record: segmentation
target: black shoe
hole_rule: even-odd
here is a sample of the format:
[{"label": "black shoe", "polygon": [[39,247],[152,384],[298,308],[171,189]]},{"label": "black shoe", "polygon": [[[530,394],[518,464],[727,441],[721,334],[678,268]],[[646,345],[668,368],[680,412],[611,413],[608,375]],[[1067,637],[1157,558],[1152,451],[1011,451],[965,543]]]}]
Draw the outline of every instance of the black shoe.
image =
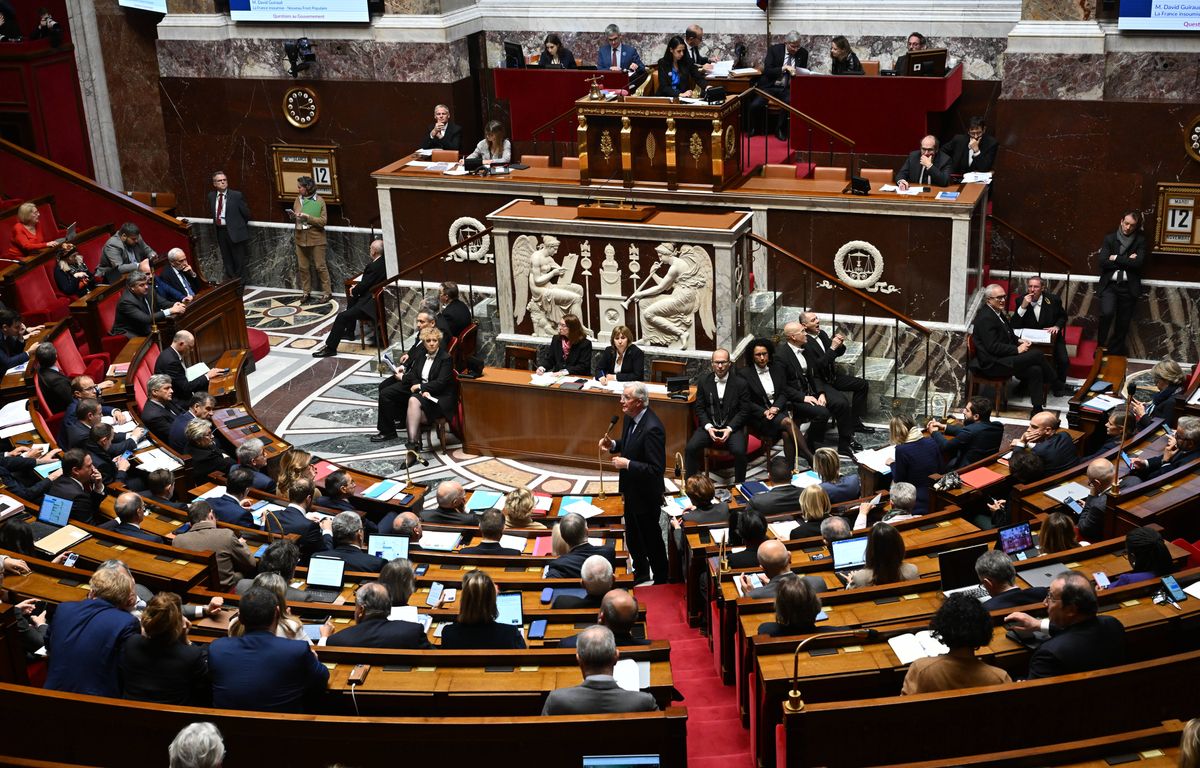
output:
[{"label": "black shoe", "polygon": [[1065,385],[1053,387],[1052,390],[1052,394],[1056,397],[1070,397],[1074,395],[1077,390],[1073,387]]},{"label": "black shoe", "polygon": [[408,453],[403,463],[403,468],[410,468],[418,463],[418,457],[413,453]]},{"label": "black shoe", "polygon": [[854,432],[857,433],[872,434],[878,431],[876,428],[866,425],[860,421],[854,428]]},{"label": "black shoe", "polygon": [[398,435],[394,433],[380,433],[370,436],[369,440],[373,443],[379,443],[386,442],[398,439]]},{"label": "black shoe", "polygon": [[337,353],[337,349],[323,346],[312,353],[313,358],[322,358],[335,356]]},{"label": "black shoe", "polygon": [[780,127],[776,132],[776,138],[781,141],[787,142],[789,139],[789,130],[785,127]]},{"label": "black shoe", "polygon": [[852,439],[849,443],[849,447],[856,452],[860,452],[864,450],[864,447],[856,440]]}]

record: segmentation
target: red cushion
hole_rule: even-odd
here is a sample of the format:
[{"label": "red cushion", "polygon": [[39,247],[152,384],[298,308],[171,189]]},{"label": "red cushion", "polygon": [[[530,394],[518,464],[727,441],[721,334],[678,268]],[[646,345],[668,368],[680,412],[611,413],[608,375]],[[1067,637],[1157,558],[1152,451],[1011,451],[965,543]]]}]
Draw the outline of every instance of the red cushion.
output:
[{"label": "red cushion", "polygon": [[256,329],[247,328],[247,333],[249,344],[250,352],[254,361],[259,361],[266,357],[270,350],[270,341],[268,336],[263,332]]},{"label": "red cushion", "polygon": [[24,273],[14,280],[14,286],[21,313],[29,324],[49,323],[64,319],[69,313],[70,299],[58,296],[49,282],[45,270],[36,268]]}]

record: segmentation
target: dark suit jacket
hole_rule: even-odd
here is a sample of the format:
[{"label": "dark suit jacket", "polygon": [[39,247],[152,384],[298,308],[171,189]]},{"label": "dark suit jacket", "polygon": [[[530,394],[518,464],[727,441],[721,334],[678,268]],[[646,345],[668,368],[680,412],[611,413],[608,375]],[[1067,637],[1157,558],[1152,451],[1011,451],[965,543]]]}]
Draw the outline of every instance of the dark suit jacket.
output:
[{"label": "dark suit jacket", "polygon": [[1009,323],[989,307],[985,306],[980,308],[974,320],[971,336],[975,346],[975,360],[981,373],[990,376],[1012,375],[1013,358],[1017,355],[1018,340]]},{"label": "dark suit jacket", "polygon": [[140,633],[139,619],[103,600],[86,599],[81,601],[60,603],[45,635],[46,648],[49,652],[49,670],[45,685],[48,690],[112,697],[120,697],[118,666],[123,643]]},{"label": "dark suit jacket", "polygon": [[568,49],[564,47],[560,47],[558,51],[558,56],[560,64],[556,65],[552,63],[552,59],[543,47],[540,57],[536,67],[543,68],[577,69],[577,62],[572,52]]},{"label": "dark suit jacket", "polygon": [[526,644],[517,627],[491,621],[483,624],[461,624],[456,622],[445,626],[442,634],[441,645],[443,649],[469,650],[474,649],[525,649]]},{"label": "dark suit jacket", "polygon": [[1078,458],[1075,445],[1066,431],[1058,431],[1049,437],[1040,441],[1033,446],[1032,451],[1043,459],[1045,476],[1058,473],[1078,463]]},{"label": "dark suit jacket", "polygon": [[758,567],[757,554],[757,546],[753,546],[747,545],[745,550],[729,554],[728,559],[730,569],[738,569]]},{"label": "dark suit jacket", "polygon": [[[622,634],[614,633],[614,639],[618,647],[634,647],[650,645],[651,641],[644,638],[637,638],[628,633]],[[560,640],[558,648],[577,648],[578,635],[573,635]]]},{"label": "dark suit jacket", "polygon": [[[1067,314],[1060,299],[1054,294],[1043,292],[1042,297],[1042,307],[1040,311],[1040,318],[1036,317],[1032,306],[1027,308],[1024,315],[1019,315],[1015,309],[1010,318],[1010,324],[1015,328],[1036,328],[1043,329],[1053,326],[1058,328],[1060,332],[1065,329],[1067,322]],[[1061,333],[1056,337],[1060,343],[1063,339]]]},{"label": "dark suit jacket", "polygon": [[[381,255],[370,262],[364,269],[361,278],[352,289],[350,298],[347,305],[347,311],[353,310],[365,314],[373,320],[377,318],[377,310],[372,291],[387,278],[385,258]],[[443,345],[449,345],[449,339],[443,339]]]},{"label": "dark suit jacket", "polygon": [[191,290],[192,294],[197,294],[202,287],[198,277],[185,273],[179,273],[169,265],[160,270],[156,284],[161,296],[171,301],[181,301],[188,295],[184,288],[184,282]]},{"label": "dark suit jacket", "polygon": [[916,486],[916,502],[913,509],[913,514],[922,515],[929,511],[930,488],[931,482],[928,475],[942,471],[941,451],[938,442],[927,437],[913,442],[896,446],[894,463],[891,465],[893,482],[907,482]]},{"label": "dark suit jacket", "polygon": [[[1144,233],[1140,230],[1134,233],[1129,249],[1121,249],[1118,232],[1111,233],[1104,238],[1098,258],[1101,272],[1097,292],[1102,292],[1109,284],[1117,271],[1124,270],[1133,296],[1141,294],[1141,275],[1146,266],[1147,245]],[[1109,257],[1113,254],[1117,254],[1118,258],[1112,262]]]},{"label": "dark suit jacket", "polygon": [[326,642],[328,646],[370,648],[413,649],[425,649],[430,648],[421,625],[413,622],[388,620],[383,618],[365,620],[332,635]]},{"label": "dark suit jacket", "polygon": [[[979,142],[979,154],[971,162],[969,151],[970,136],[966,134],[957,135],[943,146],[942,151],[951,158],[951,172],[960,175],[970,172],[988,172],[993,170],[998,148],[998,140],[992,135],[984,133]],[[901,71],[898,65],[897,72]]]},{"label": "dark suit jacket", "polygon": [[269,493],[275,493],[277,486],[277,482],[272,478],[250,465],[238,465],[244,466],[254,472],[253,484],[252,487],[256,490],[265,491]]},{"label": "dark suit jacket", "polygon": [[[919,149],[911,152],[895,177],[897,181],[906,180],[912,185],[929,185],[942,187],[950,185],[951,159],[943,152],[939,151],[934,157],[932,168],[925,170],[920,163],[921,153]],[[925,181],[920,181],[923,177]]]},{"label": "dark suit jacket", "polygon": [[480,542],[482,543],[466,548],[460,550],[460,554],[491,555],[497,555],[518,556],[522,554],[520,551],[514,549],[501,546],[498,542]]},{"label": "dark suit jacket", "polygon": [[[786,374],[787,399],[794,406],[803,402],[806,396],[816,397],[824,391],[826,385],[818,378],[806,348],[802,352],[798,357],[789,344],[782,343],[777,347],[774,364],[782,367]],[[765,407],[752,409],[756,411],[764,411]],[[752,366],[743,370],[750,371],[754,370]]]},{"label": "dark suit jacket", "polygon": [[90,524],[97,518],[95,513],[103,499],[104,494],[94,494],[84,489],[72,478],[66,475],[62,475],[52,483],[47,491],[49,495],[71,501],[70,519]]},{"label": "dark suit jacket", "polygon": [[554,597],[550,607],[553,609],[577,609],[594,608],[599,609],[602,603],[603,595],[586,595],[582,597],[575,595],[562,595]]},{"label": "dark suit jacket", "polygon": [[836,376],[835,361],[846,352],[845,344],[840,345],[836,349],[832,348],[830,336],[822,329],[818,335],[820,343],[815,339],[809,337],[804,347],[804,353],[816,379],[825,384],[832,382]]},{"label": "dark suit jacket", "polygon": [[547,345],[543,347],[539,355],[539,364],[548,371],[554,371],[567,370],[570,374],[578,376],[589,376],[591,372],[592,348],[590,339],[584,338],[573,344],[565,358],[562,353],[562,336],[554,336]]},{"label": "dark suit jacket", "polygon": [[989,611],[1014,608],[1020,606],[1042,603],[1048,591],[1046,587],[1032,587],[1023,589],[1012,589],[994,596],[983,603],[983,607]]},{"label": "dark suit jacket", "polygon": [[25,345],[21,337],[0,336],[0,371],[6,371],[15,366],[29,361],[29,356],[25,349]]},{"label": "dark suit jacket", "polygon": [[774,385],[774,398],[769,398],[758,376],[756,368],[753,364],[738,371],[747,385],[749,406],[747,414],[748,418],[759,415],[763,411],[771,407],[777,407],[784,411],[788,410],[790,396],[789,389],[789,382],[792,390],[796,390],[797,384],[778,360],[769,364],[770,376]]},{"label": "dark suit jacket", "polygon": [[831,504],[835,504],[856,499],[861,496],[861,479],[856,473],[839,477],[837,481],[821,483],[821,487],[826,493],[830,500]]},{"label": "dark suit jacket", "polygon": [[749,508],[756,510],[767,516],[787,512],[793,512],[799,510],[801,489],[789,483],[772,487],[767,491],[755,494],[748,503]]},{"label": "dark suit jacket", "polygon": [[[275,514],[284,532],[290,534],[294,533],[300,536],[298,543],[302,553],[306,556],[316,552],[323,552],[332,548],[332,537],[328,534],[323,534],[319,525],[305,517],[303,511],[297,507],[290,505],[283,510]],[[269,522],[264,521],[264,527],[278,532],[273,520]]]},{"label": "dark suit jacket", "polygon": [[426,130],[420,145],[420,149],[437,149],[461,151],[461,138],[462,132],[461,127],[452,122],[448,122],[443,136],[439,139],[432,138],[431,134],[436,124],[430,124]]},{"label": "dark suit jacket", "polygon": [[1052,637],[1040,645],[1030,658],[1029,679],[1042,678],[1106,668],[1123,663],[1125,654],[1125,629],[1118,620],[1110,616],[1100,615],[1059,630],[1051,627]]},{"label": "dark suit jacket", "polygon": [[[249,237],[248,223],[251,218],[251,214],[241,192],[236,190],[226,189],[225,208],[226,231],[232,243],[239,243],[247,241]],[[209,216],[216,222],[217,204],[217,191],[214,189],[209,191],[207,196]]]},{"label": "dark suit jacket", "polygon": [[44,369],[39,367],[36,373],[41,391],[47,405],[54,414],[63,413],[74,399],[69,377],[54,368]]},{"label": "dark suit jacket", "polygon": [[175,419],[183,410],[178,403],[172,401],[165,405],[149,397],[141,409],[141,420],[154,436],[164,441],[169,441],[172,425]]},{"label": "dark suit jacket", "polygon": [[656,517],[661,506],[664,492],[663,477],[665,466],[665,429],[661,421],[649,406],[641,414],[641,424],[633,431],[634,418],[625,416],[621,438],[615,442],[612,452],[620,454],[631,462],[629,466],[619,472],[619,489],[624,498],[626,510],[643,513],[653,510]]},{"label": "dark suit jacket", "polygon": [[[782,68],[786,62],[787,54],[785,42],[769,46],[764,60],[763,73],[759,81],[759,87],[775,88],[784,79],[785,74]],[[808,50],[802,47],[795,55],[795,65],[799,68],[808,68]]]},{"label": "dark suit jacket", "polygon": [[[622,369],[620,373],[615,374],[618,381],[627,382],[645,381],[644,352],[635,345],[631,344],[627,348],[622,364]],[[598,378],[601,374],[613,375],[613,369],[616,363],[616,349],[610,346],[601,351],[595,370]]]},{"label": "dark suit jacket", "polygon": [[585,541],[554,560],[547,566],[546,578],[580,578],[582,565],[591,555],[601,555],[607,559],[616,567],[616,557],[614,545],[597,546]]},{"label": "dark suit jacket", "polygon": [[101,528],[127,536],[161,544],[167,543],[162,537],[130,523],[124,523],[115,518],[107,521],[100,526]]},{"label": "dark suit jacket", "polygon": [[1097,495],[1089,495],[1083,502],[1083,508],[1078,518],[1077,525],[1080,539],[1085,541],[1094,542],[1103,539],[1105,525],[1107,514],[1107,492]]},{"label": "dark suit jacket", "polygon": [[1200,458],[1200,450],[1178,451],[1171,463],[1164,463],[1162,456],[1158,456],[1148,460],[1146,468],[1137,474],[1143,480],[1152,479]]},{"label": "dark suit jacket", "polygon": [[718,397],[715,373],[711,372],[702,377],[698,385],[695,406],[699,426],[702,430],[708,423],[719,429],[729,427],[736,431],[744,426],[747,414],[747,397],[746,382],[731,369],[728,375],[723,399]]},{"label": "dark suit jacket", "polygon": [[998,452],[1003,436],[1004,429],[1002,423],[989,421],[978,421],[963,425],[948,425],[946,433],[955,438],[949,441],[940,431],[934,432],[932,436],[944,453],[948,454],[947,467],[953,469],[968,465]]},{"label": "dark suit jacket", "polygon": [[[151,335],[151,316],[148,303],[150,296],[149,292],[143,297],[136,296],[127,288],[118,303],[114,323],[111,331],[112,335],[124,335],[131,338]],[[164,307],[169,307],[172,303],[160,294],[155,299],[155,308],[154,319],[161,321],[167,317]]]},{"label": "dark suit jacket", "polygon": [[[154,373],[170,376],[172,383],[172,396],[174,400],[182,404],[187,403],[195,392],[208,392],[208,380],[203,373],[190,381],[186,376],[186,366],[179,354],[173,347],[167,346],[160,354],[155,364]],[[167,431],[169,437],[169,425]]]},{"label": "dark suit jacket", "polygon": [[214,513],[219,521],[229,524],[234,524],[251,528],[258,528],[250,511],[239,504],[233,497],[226,495],[218,497],[211,497],[207,499]]},{"label": "dark suit jacket", "polygon": [[699,52],[693,53],[693,47],[687,45],[685,39],[685,51],[682,61],[690,63],[695,68],[699,68],[709,63],[709,58]]},{"label": "dark suit jacket", "polygon": [[677,89],[672,83],[671,74],[674,67],[671,62],[660,60],[657,65],[658,79],[658,91],[653,95],[677,97],[681,92],[693,91],[694,96],[695,89],[703,85],[703,73],[690,63],[689,59],[685,56],[679,63],[678,70],[680,81]]},{"label": "dark suit jacket", "polygon": [[342,560],[346,563],[346,571],[379,573],[386,561],[382,558],[368,553],[350,544],[341,544],[322,552],[323,556],[335,557]]},{"label": "dark suit jacket", "polygon": [[[445,326],[449,329],[450,335],[456,337],[472,323],[470,310],[461,299],[455,299],[446,305],[438,315],[445,321]],[[443,348],[449,345],[449,339],[443,339]]]},{"label": "dark suit jacket", "polygon": [[185,431],[187,426],[195,417],[190,410],[183,410],[180,414],[175,417],[171,424],[168,434],[167,443],[171,448],[180,453],[188,453],[188,446]]},{"label": "dark suit jacket", "polygon": [[542,713],[544,715],[576,715],[656,711],[658,707],[653,696],[649,693],[629,691],[620,688],[612,677],[608,675],[586,677],[581,685],[552,691],[547,698]]},{"label": "dark suit jacket", "polygon": [[213,446],[205,447],[193,445],[188,446],[189,454],[192,461],[192,470],[196,478],[206,478],[212,473],[226,475],[235,462],[221,451],[214,442]]},{"label": "dark suit jacket", "polygon": [[1151,401],[1151,405],[1135,427],[1136,431],[1149,427],[1153,419],[1161,419],[1166,423],[1173,426],[1176,422],[1176,414],[1175,409],[1177,397],[1182,387],[1178,385],[1171,385],[1155,394]]},{"label": "dark suit jacket", "polygon": [[328,683],[329,671],[311,651],[308,643],[278,637],[265,631],[251,631],[240,637],[222,637],[212,642],[209,649],[209,663],[212,679],[213,707],[251,711],[302,712],[307,709],[306,702],[324,691]]},{"label": "dark suit jacket", "polygon": [[478,525],[478,518],[474,513],[447,508],[438,507],[433,509],[422,511],[420,517],[423,522],[434,524],[476,526]]},{"label": "dark suit jacket", "polygon": [[120,662],[120,673],[124,699],[174,705],[206,706],[211,698],[211,686],[209,682],[206,647],[181,642],[163,643],[138,634],[129,638],[124,644]]}]

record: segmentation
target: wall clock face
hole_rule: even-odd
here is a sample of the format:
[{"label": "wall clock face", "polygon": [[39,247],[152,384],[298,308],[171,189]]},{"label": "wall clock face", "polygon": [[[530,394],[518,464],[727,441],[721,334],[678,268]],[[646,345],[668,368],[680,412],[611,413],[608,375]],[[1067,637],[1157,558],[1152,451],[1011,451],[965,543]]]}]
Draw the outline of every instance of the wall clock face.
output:
[{"label": "wall clock face", "polygon": [[1184,132],[1185,139],[1184,143],[1186,152],[1195,160],[1200,161],[1200,116],[1196,116],[1186,126]]},{"label": "wall clock face", "polygon": [[312,127],[318,120],[320,107],[316,92],[311,88],[303,86],[290,88],[284,95],[283,106],[285,117],[292,126],[302,129]]}]

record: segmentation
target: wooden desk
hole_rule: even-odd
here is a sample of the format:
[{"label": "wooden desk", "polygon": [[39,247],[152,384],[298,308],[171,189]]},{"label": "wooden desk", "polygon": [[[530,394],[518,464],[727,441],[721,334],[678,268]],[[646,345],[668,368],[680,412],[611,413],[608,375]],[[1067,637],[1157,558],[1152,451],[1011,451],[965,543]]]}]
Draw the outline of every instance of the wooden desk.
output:
[{"label": "wooden desk", "polygon": [[[607,391],[567,391],[554,387],[537,387],[529,384],[530,372],[499,368],[486,368],[482,378],[461,380],[460,392],[464,415],[463,450],[470,453],[524,458],[549,463],[591,468],[597,467],[598,442],[613,415],[621,415],[617,395]],[[691,430],[691,400],[694,396],[694,386],[688,401],[673,400],[661,395],[651,395],[651,407],[662,421],[666,431],[666,456],[683,451]],[[618,473],[608,455],[603,454],[605,473],[614,491]]]}]

